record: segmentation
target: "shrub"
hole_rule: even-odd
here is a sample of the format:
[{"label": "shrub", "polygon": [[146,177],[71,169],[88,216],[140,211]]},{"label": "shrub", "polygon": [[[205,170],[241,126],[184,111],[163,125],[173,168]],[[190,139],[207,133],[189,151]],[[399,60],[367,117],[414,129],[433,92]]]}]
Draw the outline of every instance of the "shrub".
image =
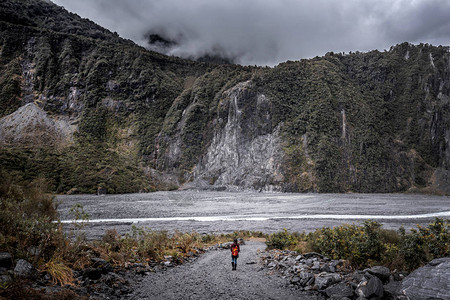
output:
[{"label": "shrub", "polygon": [[426,227],[419,226],[408,233],[402,228],[397,232],[380,228],[382,224],[369,220],[365,221],[361,227],[354,224],[344,224],[333,228],[325,227],[308,234],[290,234],[286,230],[270,235],[267,244],[269,248],[306,250],[319,252],[333,259],[346,259],[354,268],[362,268],[378,264],[382,264],[392,268],[410,271],[425,264],[433,259],[450,255],[449,250],[450,240],[449,221],[437,218]]},{"label": "shrub", "polygon": [[266,245],[267,245],[269,249],[283,249],[288,248],[296,243],[296,240],[293,235],[289,234],[287,230],[287,229],[284,228],[284,230],[280,232],[274,233],[270,235],[269,236],[267,242],[266,240]]},{"label": "shrub", "polygon": [[37,262],[50,258],[52,253],[58,228],[57,224],[53,223],[57,216],[56,209],[53,203],[53,197],[45,193],[46,189],[46,183],[44,179],[36,180],[27,185],[14,183],[13,179],[6,174],[0,174],[3,181],[0,185],[0,251],[7,251],[15,258],[24,258],[33,262]]}]

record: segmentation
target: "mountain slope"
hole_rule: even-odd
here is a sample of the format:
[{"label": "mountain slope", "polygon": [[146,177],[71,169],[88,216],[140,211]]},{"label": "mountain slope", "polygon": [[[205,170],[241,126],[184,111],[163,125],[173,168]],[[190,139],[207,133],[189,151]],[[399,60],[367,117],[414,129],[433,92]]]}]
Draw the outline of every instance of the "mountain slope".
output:
[{"label": "mountain slope", "polygon": [[[323,57],[280,64],[274,68],[244,67],[236,65],[221,65],[193,62],[151,52],[49,2],[38,0],[7,0],[0,3],[0,116],[4,125],[9,115],[29,103],[35,103],[51,120],[64,120],[75,133],[62,140],[48,129],[46,134],[54,137],[52,142],[38,140],[43,129],[34,131],[37,139],[4,139],[0,150],[1,168],[27,180],[40,176],[48,178],[56,191],[65,192],[74,188],[81,192],[93,192],[100,186],[117,193],[172,188],[179,186],[220,189],[227,188],[294,191],[346,192],[394,192],[410,190],[425,190],[433,192],[449,192],[450,142],[449,96],[450,92],[450,61],[448,48],[403,43],[385,52],[342,54],[329,53]],[[0,126],[0,137],[17,132],[17,125]],[[50,160],[52,167],[45,166]]]}]

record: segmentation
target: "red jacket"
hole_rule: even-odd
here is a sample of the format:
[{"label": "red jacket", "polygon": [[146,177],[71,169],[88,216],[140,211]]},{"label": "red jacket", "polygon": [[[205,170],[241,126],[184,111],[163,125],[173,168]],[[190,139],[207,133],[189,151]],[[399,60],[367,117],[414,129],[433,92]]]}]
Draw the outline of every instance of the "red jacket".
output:
[{"label": "red jacket", "polygon": [[239,243],[233,243],[230,248],[231,253],[232,252],[234,247],[236,247],[237,245],[238,250],[238,254],[240,252],[240,248]]}]

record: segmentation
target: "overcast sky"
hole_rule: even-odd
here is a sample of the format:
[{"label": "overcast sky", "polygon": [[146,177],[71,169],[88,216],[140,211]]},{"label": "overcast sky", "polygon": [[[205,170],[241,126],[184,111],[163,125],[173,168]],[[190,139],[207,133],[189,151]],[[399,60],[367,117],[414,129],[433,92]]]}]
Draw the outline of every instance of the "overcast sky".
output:
[{"label": "overcast sky", "polygon": [[435,45],[450,45],[450,0],[205,0],[51,0],[57,4],[63,6],[68,10],[90,19],[102,26],[119,33],[122,37],[131,39],[143,46],[148,46],[145,36],[151,33],[160,34],[166,38],[178,41],[178,45],[170,49],[168,54],[185,57],[196,57],[215,52],[235,58],[236,62],[244,64],[273,65],[285,61],[324,55],[328,51],[340,52],[380,50],[388,49],[393,45],[406,41],[413,43],[429,43]]}]

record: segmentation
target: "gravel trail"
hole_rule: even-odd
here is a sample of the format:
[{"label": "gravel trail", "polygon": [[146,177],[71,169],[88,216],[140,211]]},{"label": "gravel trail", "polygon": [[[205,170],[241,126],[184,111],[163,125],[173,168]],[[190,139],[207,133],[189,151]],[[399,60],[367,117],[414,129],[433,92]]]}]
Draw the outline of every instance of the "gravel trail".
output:
[{"label": "gravel trail", "polygon": [[207,252],[194,262],[170,269],[164,272],[151,273],[143,278],[134,288],[132,299],[246,299],[298,299],[313,300],[324,299],[319,296],[309,294],[296,290],[292,290],[286,280],[275,275],[267,275],[265,270],[261,269],[257,255],[257,249],[265,250],[265,244],[261,242],[249,241],[242,245],[238,262],[237,271],[231,271],[231,255],[229,250],[219,250]]}]

